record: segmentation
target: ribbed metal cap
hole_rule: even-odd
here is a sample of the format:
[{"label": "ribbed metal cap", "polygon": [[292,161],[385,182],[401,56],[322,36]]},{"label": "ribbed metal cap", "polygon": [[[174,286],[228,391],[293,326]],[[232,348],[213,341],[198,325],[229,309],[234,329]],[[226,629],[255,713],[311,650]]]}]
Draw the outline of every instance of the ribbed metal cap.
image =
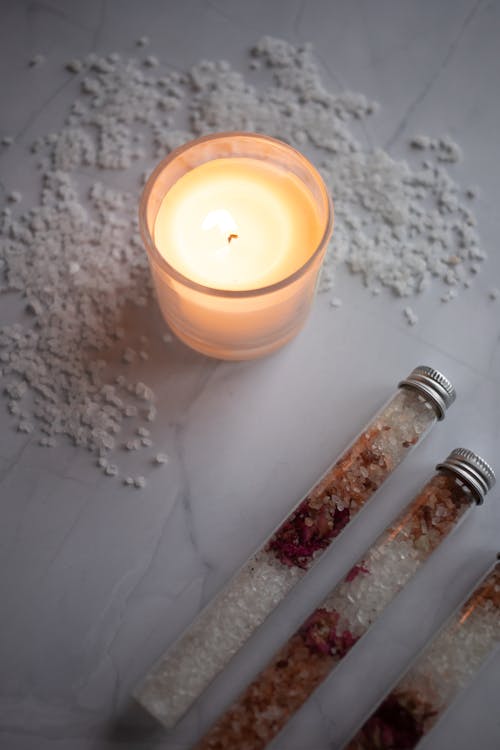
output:
[{"label": "ribbed metal cap", "polygon": [[489,464],[483,459],[472,451],[464,448],[457,448],[451,452],[445,461],[437,465],[436,469],[441,470],[450,471],[464,481],[475,495],[478,503],[482,503],[487,492],[495,485],[496,481],[495,473]]},{"label": "ribbed metal cap", "polygon": [[444,419],[446,411],[456,398],[456,392],[454,387],[447,377],[437,370],[431,367],[422,365],[417,367],[410,373],[408,377],[400,382],[397,386],[416,389],[431,402],[436,411],[439,420]]}]

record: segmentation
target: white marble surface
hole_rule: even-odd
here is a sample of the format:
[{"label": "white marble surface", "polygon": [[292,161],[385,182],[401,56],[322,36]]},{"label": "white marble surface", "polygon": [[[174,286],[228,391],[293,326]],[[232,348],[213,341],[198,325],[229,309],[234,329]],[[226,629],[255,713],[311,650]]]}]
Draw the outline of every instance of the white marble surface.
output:
[{"label": "white marble surface", "polygon": [[[466,156],[454,171],[461,183],[481,189],[476,208],[482,242],[490,257],[473,288],[446,307],[433,294],[414,302],[421,323],[409,329],[401,315],[402,302],[385,295],[371,297],[357,280],[340,268],[335,292],[345,303],[336,311],[319,297],[305,331],[290,345],[268,360],[238,364],[211,362],[176,343],[144,366],[159,395],[159,418],[154,428],[156,446],[172,455],[169,467],[151,475],[144,492],[130,492],[96,472],[91,457],[69,446],[46,452],[14,429],[2,407],[0,427],[0,748],[7,750],[105,750],[114,748],[182,750],[193,740],[357,557],[431,472],[435,463],[457,444],[477,450],[500,469],[500,303],[488,300],[488,289],[500,285],[498,237],[500,99],[498,95],[500,2],[465,0],[435,2],[292,0],[185,0],[181,2],[97,0],[82,2],[3,0],[0,5],[0,135],[13,134],[17,142],[0,156],[0,200],[5,189],[19,189],[30,202],[37,192],[27,149],[35,136],[59,127],[78,85],[62,68],[67,59],[93,51],[135,53],[135,40],[144,33],[152,38],[148,52],[176,68],[223,56],[243,70],[247,48],[266,32],[297,42],[313,41],[330,86],[360,91],[382,104],[365,135],[367,143],[387,146],[393,155],[405,154],[407,137],[420,132],[435,136],[450,133],[461,145]],[[174,733],[165,734],[132,707],[129,692],[154,660],[306,490],[414,365],[433,364],[453,378],[459,394],[455,407],[322,561],[241,653]],[[325,750],[336,747],[460,599],[500,546],[499,489],[449,539],[365,638],[273,743],[274,750]],[[496,750],[500,745],[500,658],[498,654],[424,745],[429,750]],[[45,65],[29,70],[27,61],[38,51],[46,55]],[[147,331],[161,331],[159,316],[140,322]],[[6,300],[0,300],[1,320],[14,313]]]}]

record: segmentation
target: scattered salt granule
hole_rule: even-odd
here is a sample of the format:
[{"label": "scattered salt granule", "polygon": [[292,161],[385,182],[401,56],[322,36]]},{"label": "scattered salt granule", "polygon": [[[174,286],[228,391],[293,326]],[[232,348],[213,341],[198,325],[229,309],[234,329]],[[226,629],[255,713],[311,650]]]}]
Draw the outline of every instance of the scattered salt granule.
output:
[{"label": "scattered salt granule", "polygon": [[494,301],[498,299],[500,295],[500,290],[497,288],[492,288],[489,292],[489,298]]},{"label": "scattered salt granule", "polygon": [[144,488],[146,485],[146,481],[144,476],[139,476],[134,479],[134,486],[139,489]]},{"label": "scattered salt granule", "polygon": [[443,303],[447,303],[456,298],[457,294],[457,290],[455,289],[450,289],[444,293],[440,298]]},{"label": "scattered salt granule", "polygon": [[150,40],[148,36],[144,35],[139,38],[136,42],[137,47],[142,47],[147,46],[150,42]]},{"label": "scattered salt granule", "polygon": [[157,414],[157,410],[155,406],[151,405],[149,409],[146,411],[145,416],[147,421],[150,422],[154,422],[156,418]]},{"label": "scattered salt granule", "polygon": [[135,394],[141,399],[147,401],[152,401],[154,398],[154,394],[151,389],[142,382],[137,382],[135,389]]},{"label": "scattered salt granule", "polygon": [[69,61],[68,61],[65,66],[68,71],[76,74],[80,72],[83,68],[83,65],[81,61],[77,59],[73,59]]},{"label": "scattered salt granule", "polygon": [[154,463],[158,465],[162,465],[168,463],[169,458],[167,454],[163,453],[157,453],[154,459]]},{"label": "scattered salt granule", "polygon": [[404,308],[403,312],[408,324],[412,326],[417,324],[418,320],[418,316],[417,315],[411,307],[408,306]]},{"label": "scattered salt granule", "polygon": [[124,352],[122,358],[123,362],[129,364],[133,362],[135,360],[136,356],[136,352],[132,349],[128,347],[124,350]]},{"label": "scattered salt granule", "polygon": [[448,136],[440,139],[432,139],[426,136],[420,135],[411,139],[410,144],[413,148],[421,150],[431,149],[437,152],[437,160],[442,161],[455,162],[460,160],[462,155],[460,147]]},{"label": "scattered salt granule", "polygon": [[33,56],[29,61],[29,66],[32,67],[37,67],[45,63],[45,56],[39,53]]},{"label": "scattered salt granule", "polygon": [[118,468],[116,465],[112,464],[108,464],[104,469],[104,473],[108,476],[116,476],[118,473]]},{"label": "scattered salt granule", "polygon": [[39,445],[43,447],[55,447],[57,443],[56,444],[56,440],[52,437],[48,436],[48,437],[45,436],[40,438],[38,442]]},{"label": "scattered salt granule", "polygon": [[329,303],[332,308],[340,308],[342,305],[343,304],[341,299],[337,297],[333,297],[330,301]]},{"label": "scattered salt granule", "polygon": [[431,140],[429,137],[420,135],[415,137],[410,140],[410,146],[416,149],[424,150],[431,147]]},{"label": "scattered salt granule", "polygon": [[157,57],[153,56],[149,56],[145,58],[144,63],[147,67],[153,68],[158,66],[159,65],[159,61]]},{"label": "scattered salt granule", "polygon": [[10,203],[19,203],[22,199],[22,194],[18,191],[13,191],[8,194],[7,199]]},{"label": "scattered salt granule", "polygon": [[14,140],[13,136],[6,135],[1,138],[1,145],[7,147],[11,146],[13,144]]},{"label": "scattered salt granule", "polygon": [[125,448],[130,451],[134,450],[138,450],[140,447],[140,440],[138,439],[134,439],[127,441],[125,444]]},{"label": "scattered salt granule", "polygon": [[[161,71],[115,53],[95,54],[65,63],[70,72],[81,73],[80,90],[62,126],[32,143],[32,157],[40,172],[40,200],[16,216],[9,206],[0,211],[0,292],[22,296],[26,314],[17,324],[0,326],[0,355],[3,383],[24,382],[29,420],[48,440],[60,434],[97,455],[111,452],[124,443],[119,437],[125,420],[155,420],[155,395],[146,382],[131,381],[130,370],[145,366],[143,343],[133,340],[122,324],[124,310],[144,307],[152,298],[152,285],[137,220],[137,177],[174,148],[196,136],[223,130],[261,131],[299,147],[317,163],[333,195],[336,209],[335,252],[326,252],[320,290],[332,290],[337,264],[344,263],[375,294],[385,290],[409,298],[442,283],[463,288],[484,260],[468,198],[445,169],[461,155],[450,139],[420,138],[418,148],[425,157],[425,164],[415,168],[380,149],[369,151],[357,140],[352,125],[371,117],[377,106],[358,93],[326,90],[312,49],[265,36],[252,50],[251,62],[268,74],[268,83],[253,85],[225,61],[201,61],[187,71]],[[150,40],[141,36],[136,45],[144,48]],[[168,331],[162,338],[167,345],[174,340]],[[100,179],[88,179],[100,169]],[[130,193],[117,186],[130,185]]]}]

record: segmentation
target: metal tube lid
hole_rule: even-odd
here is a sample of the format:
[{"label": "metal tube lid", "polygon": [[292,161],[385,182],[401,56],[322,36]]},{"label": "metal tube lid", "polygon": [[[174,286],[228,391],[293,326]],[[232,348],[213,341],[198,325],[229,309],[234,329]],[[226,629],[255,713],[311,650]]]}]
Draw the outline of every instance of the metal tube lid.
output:
[{"label": "metal tube lid", "polygon": [[451,472],[461,479],[471,490],[474,494],[478,504],[482,503],[486,494],[496,484],[496,479],[494,471],[490,465],[483,459],[472,451],[464,448],[457,448],[451,452],[447,458],[441,463],[436,466],[436,469]]},{"label": "metal tube lid", "polygon": [[422,365],[417,367],[409,374],[407,378],[401,381],[398,386],[417,390],[430,402],[436,411],[439,420],[444,419],[446,411],[456,399],[456,392],[454,387],[447,377],[437,370],[431,367]]}]

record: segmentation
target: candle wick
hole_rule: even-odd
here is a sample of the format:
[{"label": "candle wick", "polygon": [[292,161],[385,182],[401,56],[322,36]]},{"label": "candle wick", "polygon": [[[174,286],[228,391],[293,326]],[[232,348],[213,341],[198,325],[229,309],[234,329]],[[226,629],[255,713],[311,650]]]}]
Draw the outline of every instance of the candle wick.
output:
[{"label": "candle wick", "polygon": [[229,244],[233,238],[234,239],[238,238],[238,235],[233,233],[229,234],[227,240]]}]

